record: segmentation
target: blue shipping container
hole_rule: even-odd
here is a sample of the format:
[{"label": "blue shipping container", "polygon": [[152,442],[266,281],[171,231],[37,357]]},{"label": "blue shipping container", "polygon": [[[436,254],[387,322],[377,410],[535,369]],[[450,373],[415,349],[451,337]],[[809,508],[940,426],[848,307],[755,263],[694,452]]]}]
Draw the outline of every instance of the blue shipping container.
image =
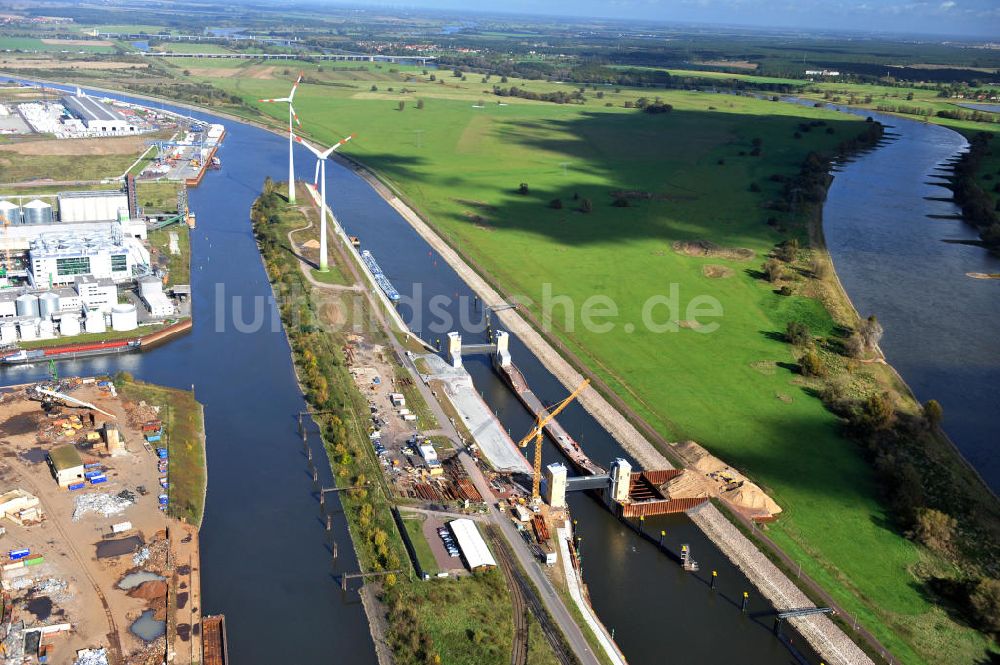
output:
[{"label": "blue shipping container", "polygon": [[161,440],[161,435],[157,434],[153,435],[147,435],[145,439],[149,442],[157,442]]},{"label": "blue shipping container", "polygon": [[91,479],[90,482],[93,485],[99,484],[107,482],[107,478],[102,476],[103,477],[96,477]]},{"label": "blue shipping container", "polygon": [[85,487],[85,484],[81,482],[82,483],[78,483],[72,484],[68,486],[68,490],[73,491],[81,489]]},{"label": "blue shipping container", "polygon": [[84,469],[91,469],[98,468],[102,466],[101,463],[95,462],[93,463],[84,464]]},{"label": "blue shipping container", "polygon": [[19,560],[27,557],[30,553],[30,549],[26,548],[21,549],[9,550],[9,556],[11,560]]},{"label": "blue shipping container", "polygon": [[95,477],[103,475],[103,471],[97,470],[92,471],[84,472],[84,477],[87,479],[91,479]]},{"label": "blue shipping container", "polygon": [[166,448],[157,448],[157,453],[158,457],[162,459],[166,459],[168,455],[168,452]]}]

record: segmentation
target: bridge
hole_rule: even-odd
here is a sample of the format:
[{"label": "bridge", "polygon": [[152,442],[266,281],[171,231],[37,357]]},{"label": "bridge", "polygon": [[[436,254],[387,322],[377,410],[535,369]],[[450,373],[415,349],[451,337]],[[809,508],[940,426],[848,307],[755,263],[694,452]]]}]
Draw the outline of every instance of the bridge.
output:
[{"label": "bridge", "polygon": [[363,62],[376,62],[399,63],[415,62],[424,65],[436,59],[434,56],[404,55],[359,54],[351,53],[332,54],[322,53],[290,53],[274,54],[252,53],[200,53],[158,52],[148,51],[138,53],[144,57],[172,58],[230,59],[245,60],[304,60]]}]

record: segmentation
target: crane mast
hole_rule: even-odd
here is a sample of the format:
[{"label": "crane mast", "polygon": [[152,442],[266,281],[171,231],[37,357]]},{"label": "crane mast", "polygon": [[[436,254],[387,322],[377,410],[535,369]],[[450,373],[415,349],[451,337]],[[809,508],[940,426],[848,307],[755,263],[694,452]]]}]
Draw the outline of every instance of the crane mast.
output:
[{"label": "crane mast", "polygon": [[519,447],[525,447],[534,439],[535,443],[532,482],[532,500],[537,501],[540,497],[541,463],[542,459],[541,452],[544,427],[572,402],[590,383],[590,379],[585,379],[571,394],[552,408],[536,415],[536,423],[532,430],[518,443]]}]

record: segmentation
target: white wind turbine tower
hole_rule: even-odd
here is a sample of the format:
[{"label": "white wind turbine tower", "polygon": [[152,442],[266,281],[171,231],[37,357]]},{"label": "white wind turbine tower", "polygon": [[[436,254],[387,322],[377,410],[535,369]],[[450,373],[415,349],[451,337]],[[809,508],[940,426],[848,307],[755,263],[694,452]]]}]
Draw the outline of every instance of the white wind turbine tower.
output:
[{"label": "white wind turbine tower", "polygon": [[296,125],[301,125],[293,106],[293,101],[295,93],[304,75],[300,72],[288,96],[284,98],[260,99],[259,102],[266,103],[287,103],[289,111],[289,122],[288,126],[289,138],[289,167],[288,190],[288,202],[294,204],[295,202],[295,182],[293,152],[294,141],[293,126],[293,119]]},{"label": "white wind turbine tower", "polygon": [[327,238],[326,225],[328,213],[326,194],[325,164],[330,155],[353,138],[353,134],[338,142],[323,152],[296,136],[295,140],[303,145],[317,157],[317,164],[319,171],[321,207],[320,243],[319,272],[328,272],[327,249]]}]

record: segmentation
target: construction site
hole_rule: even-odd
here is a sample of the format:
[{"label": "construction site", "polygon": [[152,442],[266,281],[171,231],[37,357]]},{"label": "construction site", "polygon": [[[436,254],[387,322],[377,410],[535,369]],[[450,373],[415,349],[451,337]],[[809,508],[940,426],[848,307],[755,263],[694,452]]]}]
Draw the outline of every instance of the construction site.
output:
[{"label": "construction site", "polygon": [[165,444],[169,434],[156,405],[124,400],[109,379],[59,379],[43,383],[4,388],[0,396],[0,506],[4,523],[1,529],[3,614],[0,626],[0,663],[151,664],[169,660],[182,663],[203,662],[197,528],[170,517],[170,454]]}]

